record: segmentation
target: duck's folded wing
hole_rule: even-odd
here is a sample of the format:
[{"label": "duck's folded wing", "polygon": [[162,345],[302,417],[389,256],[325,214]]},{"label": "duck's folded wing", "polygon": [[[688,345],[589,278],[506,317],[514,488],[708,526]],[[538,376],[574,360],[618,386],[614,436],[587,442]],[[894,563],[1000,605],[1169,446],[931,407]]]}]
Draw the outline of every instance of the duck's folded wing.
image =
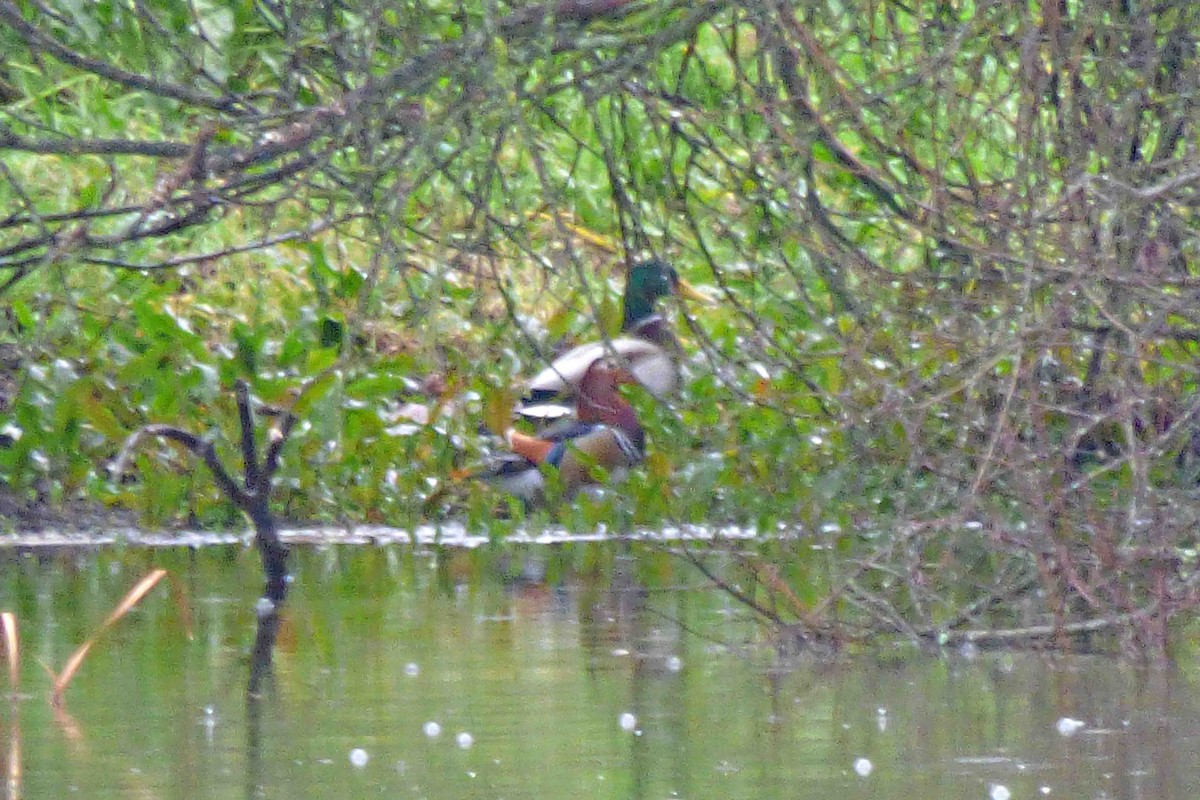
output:
[{"label": "duck's folded wing", "polygon": [[586,423],[571,419],[563,419],[552,425],[538,431],[537,436],[542,439],[554,442],[568,442],[585,436],[595,431],[602,426],[597,423]]},{"label": "duck's folded wing", "polygon": [[605,473],[623,471],[640,463],[644,457],[641,449],[622,429],[606,426],[599,426],[590,432],[566,442],[558,468],[564,486],[572,489],[586,483],[594,482],[596,466],[603,469]]},{"label": "duck's folded wing", "polygon": [[[529,397],[537,403],[556,397],[574,394],[587,369],[598,359],[610,352],[605,342],[594,342],[573,348],[559,357],[530,380],[528,387]],[[663,396],[673,391],[677,382],[677,368],[671,354],[654,343],[639,338],[619,337],[608,343],[619,357],[627,362],[633,376],[653,394]]]}]

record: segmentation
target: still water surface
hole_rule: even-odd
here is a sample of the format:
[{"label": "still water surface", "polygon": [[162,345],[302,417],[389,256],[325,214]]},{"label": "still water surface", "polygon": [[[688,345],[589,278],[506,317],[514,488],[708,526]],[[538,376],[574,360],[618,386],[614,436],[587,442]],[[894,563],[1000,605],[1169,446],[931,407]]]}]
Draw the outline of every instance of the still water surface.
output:
[{"label": "still water surface", "polygon": [[[1193,666],[1146,674],[1101,658],[1050,659],[1034,655],[856,656],[836,666],[781,660],[738,607],[679,564],[616,558],[593,580],[556,566],[556,555],[530,549],[519,564],[493,552],[414,554],[410,547],[301,549],[294,556],[295,583],[277,653],[273,689],[256,706],[245,692],[258,576],[254,553],[231,546],[194,551],[134,548],[64,556],[3,554],[0,606],[20,617],[23,655],[20,699],[0,709],[0,746],[16,796],[31,798],[790,798],[1191,798],[1200,796],[1200,718]],[[164,586],[103,637],[67,693],[67,718],[56,719],[45,698],[49,682],[38,661],[58,668],[131,584],[153,565],[169,568],[188,594],[195,638],[187,640],[183,615]],[[600,546],[568,555],[576,566],[613,557]],[[503,580],[497,574],[548,571],[549,580]],[[1072,736],[1060,733],[1064,718],[1084,723]]]}]

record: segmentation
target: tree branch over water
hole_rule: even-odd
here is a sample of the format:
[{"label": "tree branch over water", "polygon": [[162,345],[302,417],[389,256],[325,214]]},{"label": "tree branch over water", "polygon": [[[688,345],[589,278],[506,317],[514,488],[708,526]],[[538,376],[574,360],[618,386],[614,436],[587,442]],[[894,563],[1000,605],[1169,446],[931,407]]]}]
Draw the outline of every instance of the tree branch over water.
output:
[{"label": "tree branch over water", "polygon": [[[66,257],[121,261],[97,254],[140,242],[161,242],[161,247],[171,247],[191,230],[239,208],[264,203],[282,205],[303,186],[325,183],[333,162],[356,150],[351,158],[360,157],[364,132],[370,131],[375,149],[421,136],[430,122],[420,104],[413,102],[439,81],[454,77],[474,82],[474,66],[492,45],[482,30],[427,48],[380,75],[364,73],[356,77],[361,87],[339,94],[327,93],[317,105],[301,99],[295,86],[291,96],[243,94],[228,87],[219,97],[119,67],[101,58],[87,57],[26,20],[12,0],[0,0],[0,18],[10,24],[34,56],[48,55],[77,70],[170,102],[206,121],[190,142],[95,139],[64,135],[30,135],[17,128],[38,129],[32,120],[19,116],[0,122],[0,149],[49,156],[140,157],[163,162],[154,189],[133,206],[107,209],[88,204],[36,220],[37,233],[26,232],[34,221],[13,216],[3,223],[16,234],[0,240],[0,270],[12,270],[6,290],[38,266],[46,266]],[[630,0],[569,0],[524,8],[494,20],[489,30],[512,46],[545,37],[562,53],[574,47],[574,37],[584,38],[585,25],[597,21],[615,22],[646,5]],[[107,214],[119,218],[137,208],[133,222],[77,232],[70,248],[55,247],[59,231],[77,221],[101,222]],[[329,55],[351,62],[351,52],[340,53],[331,41]],[[356,216],[367,210],[350,207],[343,216]]]},{"label": "tree branch over water", "polygon": [[156,424],[144,426],[130,434],[113,463],[111,473],[118,480],[126,475],[130,460],[142,440],[148,437],[165,438],[181,445],[205,464],[223,494],[250,518],[255,530],[255,540],[262,559],[266,582],[264,596],[273,605],[270,613],[275,614],[286,597],[287,583],[286,559],[288,550],[279,537],[277,524],[270,507],[271,481],[279,465],[280,454],[294,428],[296,417],[289,411],[284,411],[280,427],[272,429],[266,453],[260,464],[249,383],[243,380],[237,383],[236,396],[240,428],[240,445],[243,464],[243,480],[241,486],[228,472],[221,461],[211,437],[202,437],[173,426]]}]

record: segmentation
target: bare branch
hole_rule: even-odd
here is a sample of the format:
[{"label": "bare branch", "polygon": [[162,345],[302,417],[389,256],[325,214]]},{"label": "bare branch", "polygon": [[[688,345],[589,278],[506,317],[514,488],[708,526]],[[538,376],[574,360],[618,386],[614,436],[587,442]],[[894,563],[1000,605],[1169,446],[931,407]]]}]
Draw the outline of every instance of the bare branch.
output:
[{"label": "bare branch", "polygon": [[221,463],[211,440],[197,436],[174,426],[158,424],[150,424],[138,429],[129,435],[111,466],[109,474],[118,479],[126,474],[128,462],[142,439],[149,436],[165,438],[179,443],[205,463],[222,492],[233,502],[245,511],[249,507],[249,496],[240,489]]},{"label": "bare branch", "polygon": [[235,386],[235,395],[239,414],[240,432],[240,443],[242,454],[246,490],[251,494],[256,494],[260,487],[260,477],[254,419],[248,382],[244,379],[239,379]]},{"label": "bare branch", "polygon": [[154,80],[145,75],[126,71],[106,62],[85,57],[43,33],[26,21],[13,0],[0,0],[0,20],[6,21],[24,40],[31,50],[46,53],[66,64],[111,80],[119,84],[138,89],[193,105],[220,111],[234,112],[240,103],[235,97],[217,97],[185,87]]}]

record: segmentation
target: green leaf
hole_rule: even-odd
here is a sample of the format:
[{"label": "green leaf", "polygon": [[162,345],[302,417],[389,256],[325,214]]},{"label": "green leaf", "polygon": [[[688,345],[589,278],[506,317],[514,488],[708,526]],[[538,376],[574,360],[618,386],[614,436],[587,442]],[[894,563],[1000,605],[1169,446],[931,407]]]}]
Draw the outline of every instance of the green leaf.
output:
[{"label": "green leaf", "polygon": [[22,300],[14,300],[11,307],[13,313],[19,326],[23,329],[29,330],[36,327],[37,318],[32,310],[27,303]]},{"label": "green leaf", "polygon": [[337,292],[339,297],[346,298],[355,298],[366,281],[365,276],[361,274],[358,270],[348,265],[339,275],[338,287]]},{"label": "green leaf", "polygon": [[344,343],[345,324],[341,321],[332,317],[326,316],[321,319],[319,340],[321,348],[334,348],[339,353]]},{"label": "green leaf", "polygon": [[280,367],[289,367],[300,363],[308,349],[309,329],[298,327],[287,334],[279,352],[278,360]]},{"label": "green leaf", "polygon": [[78,196],[80,207],[89,208],[96,205],[100,197],[100,188],[95,182],[91,182],[82,187]]},{"label": "green leaf", "polygon": [[336,362],[339,355],[337,349],[331,348],[325,348],[321,349],[315,349],[308,354],[306,366],[306,372],[309,374],[317,374],[330,367]]},{"label": "green leaf", "polygon": [[383,374],[372,374],[367,376],[350,381],[345,388],[347,396],[356,399],[362,400],[394,397],[408,389],[402,376]]},{"label": "green leaf", "polygon": [[264,338],[263,332],[254,330],[241,322],[234,326],[232,333],[236,347],[236,360],[241,366],[246,375],[257,375],[259,366],[259,358]]},{"label": "green leaf", "polygon": [[306,247],[310,258],[308,274],[321,306],[325,307],[330,303],[329,284],[338,280],[338,276],[331,268],[326,257],[323,245],[318,242],[307,242]]}]

